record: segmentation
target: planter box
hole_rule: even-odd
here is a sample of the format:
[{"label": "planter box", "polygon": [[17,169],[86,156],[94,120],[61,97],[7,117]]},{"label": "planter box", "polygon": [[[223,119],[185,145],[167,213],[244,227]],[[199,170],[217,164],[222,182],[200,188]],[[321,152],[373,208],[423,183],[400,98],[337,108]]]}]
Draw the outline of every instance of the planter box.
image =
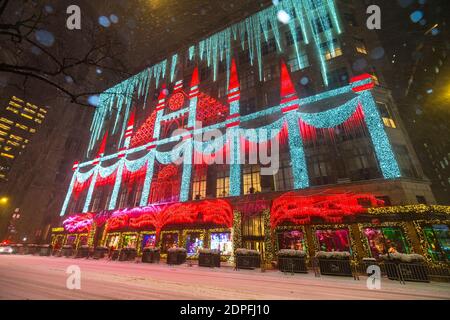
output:
[{"label": "planter box", "polygon": [[236,255],[236,269],[251,269],[260,268],[261,262],[261,257],[258,255]]},{"label": "planter box", "polygon": [[169,249],[167,256],[167,264],[172,265],[178,265],[182,264],[186,262],[187,254],[185,251],[170,251]]},{"label": "planter box", "polygon": [[94,259],[100,259],[104,258],[107,254],[108,253],[108,249],[107,247],[103,247],[99,246],[95,248],[93,256]]},{"label": "planter box", "polygon": [[38,253],[38,249],[37,245],[33,244],[30,244],[25,247],[24,254],[29,254],[36,255]]},{"label": "planter box", "polygon": [[43,245],[39,246],[39,255],[42,256],[50,256],[52,252],[52,246],[50,245]]},{"label": "planter box", "polygon": [[89,246],[84,246],[84,245],[80,247],[79,247],[76,253],[75,259],[76,258],[88,258],[89,256],[89,250],[90,250]]},{"label": "planter box", "polygon": [[306,260],[305,257],[287,256],[278,256],[278,269],[283,272],[302,273],[306,273],[308,272],[306,264]]},{"label": "planter box", "polygon": [[350,259],[335,259],[319,258],[318,261],[319,263],[320,273],[324,275],[351,276],[349,277],[353,276],[350,263]]},{"label": "planter box", "polygon": [[111,253],[110,251],[110,256],[111,260],[118,260],[120,252],[120,250],[117,249],[113,250]]},{"label": "planter box", "polygon": [[148,248],[144,248],[142,254],[142,262],[145,263],[159,263],[160,259],[160,250],[158,249]]},{"label": "planter box", "polygon": [[73,255],[74,254],[74,250],[72,246],[70,245],[66,245],[62,247],[62,256],[67,257],[69,257]]},{"label": "planter box", "polygon": [[132,248],[124,248],[120,250],[119,259],[119,261],[131,261],[135,260],[136,256],[136,249]]},{"label": "planter box", "polygon": [[199,255],[198,261],[198,265],[202,267],[220,267],[220,253],[204,253],[200,252]]}]

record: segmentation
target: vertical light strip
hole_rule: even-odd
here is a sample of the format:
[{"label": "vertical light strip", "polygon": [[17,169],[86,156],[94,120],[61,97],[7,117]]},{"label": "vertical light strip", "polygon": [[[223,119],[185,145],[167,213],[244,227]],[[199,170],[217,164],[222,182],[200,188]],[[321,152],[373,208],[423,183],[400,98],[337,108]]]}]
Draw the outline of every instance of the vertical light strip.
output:
[{"label": "vertical light strip", "polygon": [[297,112],[290,112],[285,115],[287,121],[288,129],[288,138],[291,160],[292,169],[294,180],[294,189],[301,189],[309,187],[309,181],[302,138],[301,136],[299,124],[299,117]]},{"label": "vertical light strip", "polygon": [[118,195],[119,193],[122,180],[122,176],[125,163],[124,158],[121,158],[117,169],[115,182],[111,196],[110,202],[107,209],[112,210],[116,208],[116,207]]},{"label": "vertical light strip", "polygon": [[230,163],[230,169],[229,192],[230,196],[239,196],[241,193],[241,167],[240,160],[241,156],[240,137],[240,131],[238,126],[227,129],[227,138],[230,148],[229,147],[230,157],[229,161]]},{"label": "vertical light strip", "polygon": [[387,135],[384,129],[384,125],[377,108],[376,104],[370,91],[367,90],[360,93],[365,121],[372,140],[378,161],[384,178],[391,179],[401,177],[400,170]]},{"label": "vertical light strip", "polygon": [[145,206],[148,204],[152,181],[154,171],[155,153],[154,149],[149,151],[147,162],[146,174],[142,191],[140,202],[140,207]]},{"label": "vertical light strip", "polygon": [[191,137],[183,147],[184,151],[183,152],[183,169],[181,181],[180,194],[180,201],[185,202],[189,200],[190,185],[191,181],[193,161],[192,162],[193,152],[193,141]]},{"label": "vertical light strip", "polygon": [[60,212],[60,216],[64,216],[66,212],[70,199],[72,195],[73,189],[75,184],[76,178],[78,171],[78,167],[73,174],[69,187],[68,191],[67,191],[66,195],[62,208]]},{"label": "vertical light strip", "polygon": [[83,210],[82,212],[85,213],[89,211],[89,208],[91,203],[92,197],[94,190],[97,178],[99,171],[98,167],[99,169],[100,164],[98,164],[95,169],[93,173],[92,179],[90,183],[90,184],[86,198]]}]

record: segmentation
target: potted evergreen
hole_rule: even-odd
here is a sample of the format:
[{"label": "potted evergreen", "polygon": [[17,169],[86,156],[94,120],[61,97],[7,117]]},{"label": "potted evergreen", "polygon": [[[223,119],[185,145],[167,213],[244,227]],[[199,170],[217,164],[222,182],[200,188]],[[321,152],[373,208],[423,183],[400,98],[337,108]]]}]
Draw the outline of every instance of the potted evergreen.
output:
[{"label": "potted evergreen", "polygon": [[277,257],[278,259],[278,267],[280,271],[284,272],[307,273],[306,258],[306,252],[301,250],[283,249],[278,251]]},{"label": "potted evergreen", "polygon": [[316,253],[316,257],[318,260],[321,274],[328,275],[352,276],[352,273],[350,261],[350,252],[346,251],[338,252],[337,251],[331,252],[320,251]]},{"label": "potted evergreen", "polygon": [[187,253],[185,248],[170,248],[168,249],[167,258],[167,264],[172,265],[179,265],[185,262],[187,257]]},{"label": "potted evergreen", "polygon": [[143,249],[142,258],[142,262],[147,263],[159,263],[160,259],[160,249],[158,248],[147,247]]},{"label": "potted evergreen", "polygon": [[200,249],[199,252],[199,262],[199,266],[206,267],[220,267],[220,251],[215,249]]},{"label": "potted evergreen", "polygon": [[384,255],[380,255],[380,257],[384,263],[387,275],[389,279],[394,280],[412,281],[429,282],[429,278],[427,270],[425,263],[425,258],[418,254],[389,253]]},{"label": "potted evergreen", "polygon": [[255,250],[246,249],[242,248],[238,248],[237,250],[236,248],[236,269],[251,269],[260,268],[261,264],[261,259],[259,251]]}]

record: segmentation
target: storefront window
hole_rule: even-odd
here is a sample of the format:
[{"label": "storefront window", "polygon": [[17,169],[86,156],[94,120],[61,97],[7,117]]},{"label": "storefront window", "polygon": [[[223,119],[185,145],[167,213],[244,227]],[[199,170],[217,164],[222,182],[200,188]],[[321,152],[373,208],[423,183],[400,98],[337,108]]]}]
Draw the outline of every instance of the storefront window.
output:
[{"label": "storefront window", "polygon": [[109,237],[108,235],[107,246],[107,247],[112,248],[116,248],[118,247],[119,239],[119,235],[110,235]]},{"label": "storefront window", "polygon": [[382,254],[391,253],[409,253],[409,248],[406,241],[401,229],[397,227],[382,227],[380,228],[364,228],[363,233],[367,239],[372,257],[377,258]]},{"label": "storefront window", "polygon": [[189,255],[193,255],[197,254],[198,250],[203,247],[203,240],[199,237],[201,236],[200,233],[188,233],[186,239],[186,246],[187,254]]},{"label": "storefront window", "polygon": [[427,241],[429,245],[428,252],[434,261],[450,261],[450,235],[449,226],[445,225],[433,225],[431,226],[427,226],[423,228],[424,233]]},{"label": "storefront window", "polygon": [[125,248],[136,248],[137,240],[137,236],[136,234],[132,234],[130,235],[123,235],[123,240],[122,247]]},{"label": "storefront window", "polygon": [[177,247],[178,243],[178,234],[176,233],[164,233],[162,236],[162,246],[161,250],[164,254],[165,253],[167,252],[169,248]]},{"label": "storefront window", "polygon": [[336,251],[346,251],[350,252],[349,233],[348,229],[330,229],[326,230],[317,230],[316,235],[318,242],[320,251],[325,251],[329,252]]},{"label": "storefront window", "polygon": [[154,248],[156,244],[156,235],[154,234],[147,234],[143,236],[142,244],[142,248]]},{"label": "storefront window", "polygon": [[67,245],[73,245],[75,243],[76,239],[76,235],[70,235],[67,237],[66,244]]},{"label": "storefront window", "polygon": [[278,233],[278,243],[279,249],[288,249],[301,250],[305,251],[306,250],[305,245],[304,233],[302,231],[298,230],[288,230],[290,231],[285,231]]},{"label": "storefront window", "polygon": [[80,236],[78,245],[80,246],[87,245],[88,243],[88,237],[85,235],[81,235],[83,236]]},{"label": "storefront window", "polygon": [[231,235],[228,231],[223,233],[211,233],[210,246],[211,249],[215,249],[220,251],[222,255],[231,255],[233,250],[232,246]]}]

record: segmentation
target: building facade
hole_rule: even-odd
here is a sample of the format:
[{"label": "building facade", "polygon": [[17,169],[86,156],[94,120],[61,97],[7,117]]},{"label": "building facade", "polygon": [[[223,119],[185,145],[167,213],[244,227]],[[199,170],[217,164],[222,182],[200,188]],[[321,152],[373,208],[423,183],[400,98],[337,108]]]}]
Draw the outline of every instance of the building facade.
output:
[{"label": "building facade", "polygon": [[[185,247],[192,258],[200,247],[220,249],[226,258],[237,248],[257,249],[269,263],[280,248],[304,249],[311,256],[318,251],[350,251],[355,259],[366,255],[376,257],[394,247],[398,252],[430,254],[420,243],[423,228],[449,231],[444,222],[449,208],[436,206],[432,192],[400,119],[396,106],[375,63],[354,70],[354,63],[378,45],[376,37],[355,20],[355,12],[363,7],[361,2],[313,0],[296,1],[284,0],[173,54],[103,93],[93,118],[85,158],[74,163],[72,177],[61,211],[61,226],[54,229],[52,241],[57,248],[64,244],[107,246],[112,248],[159,246],[164,254],[172,246]],[[434,238],[439,247],[435,256],[446,260],[448,249]],[[438,220],[439,228],[427,223],[424,214]]]}]

